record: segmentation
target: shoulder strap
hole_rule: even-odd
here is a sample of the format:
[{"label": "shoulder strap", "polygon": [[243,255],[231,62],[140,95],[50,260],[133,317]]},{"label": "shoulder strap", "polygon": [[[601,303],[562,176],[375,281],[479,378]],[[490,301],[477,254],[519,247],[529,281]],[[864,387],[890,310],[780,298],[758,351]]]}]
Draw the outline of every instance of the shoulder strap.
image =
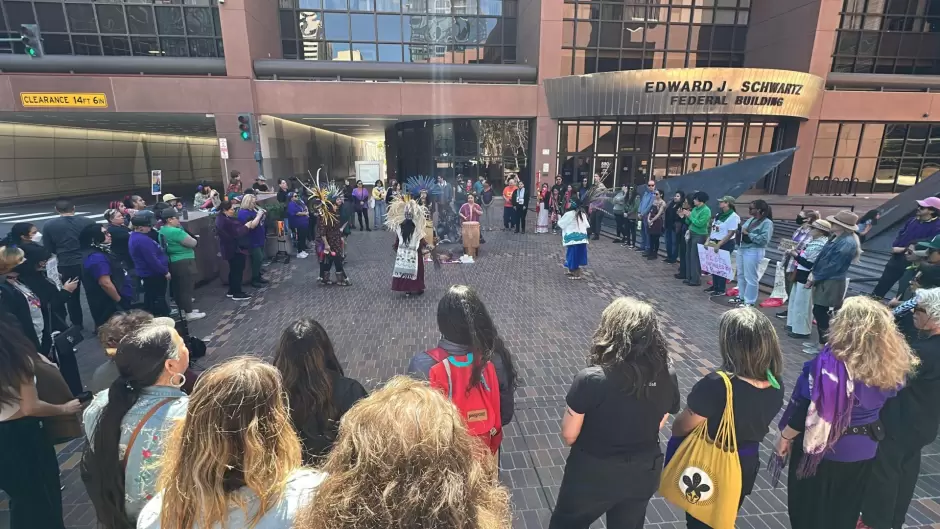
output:
[{"label": "shoulder strap", "polygon": [[438,347],[424,352],[436,362],[442,362],[450,356],[448,352],[442,348]]},{"label": "shoulder strap", "polygon": [[133,431],[129,439],[122,462],[122,469],[126,471],[128,456],[131,452],[137,437],[145,424],[159,409],[171,401],[176,400],[171,397],[162,400],[155,404],[141,419]]}]

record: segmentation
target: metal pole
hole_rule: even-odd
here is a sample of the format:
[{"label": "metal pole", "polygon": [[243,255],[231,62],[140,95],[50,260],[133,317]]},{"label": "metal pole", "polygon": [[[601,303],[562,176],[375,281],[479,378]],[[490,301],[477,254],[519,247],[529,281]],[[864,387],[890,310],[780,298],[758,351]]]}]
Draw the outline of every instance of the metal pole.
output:
[{"label": "metal pole", "polygon": [[227,189],[230,184],[229,173],[227,165],[227,159],[223,159],[224,168],[223,181],[224,185],[222,190],[227,192]]}]

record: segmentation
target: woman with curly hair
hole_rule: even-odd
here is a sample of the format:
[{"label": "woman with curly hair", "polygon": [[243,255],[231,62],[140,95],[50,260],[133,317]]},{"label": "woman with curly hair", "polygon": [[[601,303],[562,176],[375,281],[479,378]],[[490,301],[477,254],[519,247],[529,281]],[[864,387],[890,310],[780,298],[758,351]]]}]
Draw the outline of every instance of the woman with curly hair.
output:
[{"label": "woman with curly hair", "polygon": [[817,357],[805,363],[793,391],[789,405],[779,424],[781,431],[776,448],[777,456],[784,457],[790,455],[788,487],[788,510],[792,526],[801,529],[852,529],[856,526],[879,442],[885,435],[879,414],[886,401],[897,393],[918,362],[907,343],[897,329],[891,311],[872,299],[860,296],[847,299],[833,320],[828,343]]},{"label": "woman with curly hair", "polygon": [[358,403],[342,418],[337,441],[323,468],[327,476],[318,488],[314,498],[298,517],[296,529],[410,529],[419,527],[459,529],[503,529],[511,526],[509,493],[498,481],[494,459],[487,456],[487,449],[469,434],[457,409],[440,393],[424,383],[400,376],[394,378],[384,387]]},{"label": "woman with curly hair", "polygon": [[323,478],[323,474],[301,467],[301,446],[291,422],[280,374],[273,366],[255,358],[236,358],[205,371],[192,397],[185,418],[176,425],[169,438],[158,483],[160,492],[144,508],[138,520],[138,528],[208,529],[217,527],[267,529],[287,529],[293,526],[295,514],[309,501],[313,491]]},{"label": "woman with curly hair", "polygon": [[561,435],[565,443],[572,447],[549,528],[587,528],[605,512],[608,527],[639,529],[643,527],[648,501],[658,487],[663,461],[658,434],[669,413],[678,413],[680,398],[675,374],[670,373],[666,343],[654,310],[649,304],[630,297],[619,297],[604,310],[594,337],[589,366],[577,374],[566,399],[568,405],[561,425]]}]

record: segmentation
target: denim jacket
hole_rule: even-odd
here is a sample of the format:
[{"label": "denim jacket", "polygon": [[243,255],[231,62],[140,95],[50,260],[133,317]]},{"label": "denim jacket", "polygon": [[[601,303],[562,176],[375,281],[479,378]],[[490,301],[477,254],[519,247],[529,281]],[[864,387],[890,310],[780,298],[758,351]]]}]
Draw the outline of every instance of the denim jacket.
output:
[{"label": "denim jacket", "polygon": [[[156,484],[159,463],[163,454],[167,435],[177,420],[183,419],[186,413],[189,399],[182,391],[174,387],[162,386],[151,386],[141,390],[138,400],[122,419],[118,458],[123,458],[128,443],[133,432],[142,419],[155,405],[167,398],[173,399],[159,408],[148,420],[140,430],[128,459],[125,474],[125,509],[130,520],[135,521],[146,503],[156,494]],[[96,394],[94,398],[84,412],[83,421],[86,435],[89,440],[93,438],[98,419],[108,402],[108,389]]]},{"label": "denim jacket", "polygon": [[768,246],[773,236],[774,228],[773,222],[769,219],[763,219],[760,223],[755,222],[753,217],[744,222],[742,229],[747,229],[749,238],[751,242],[742,242],[739,247],[741,249],[755,248],[762,249]]},{"label": "denim jacket", "polygon": [[813,281],[834,280],[845,280],[847,272],[856,255],[857,248],[855,238],[852,234],[844,234],[833,239],[823,247],[818,256],[812,269],[812,277]]}]

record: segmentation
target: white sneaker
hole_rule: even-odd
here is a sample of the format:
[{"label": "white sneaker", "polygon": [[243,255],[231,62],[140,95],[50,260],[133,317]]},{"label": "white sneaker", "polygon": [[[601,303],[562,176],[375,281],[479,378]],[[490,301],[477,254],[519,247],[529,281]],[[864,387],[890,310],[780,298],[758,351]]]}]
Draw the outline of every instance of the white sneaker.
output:
[{"label": "white sneaker", "polygon": [[295,256],[300,259],[304,259],[308,257],[308,256],[307,252],[301,251]]},{"label": "white sneaker", "polygon": [[186,314],[185,317],[186,320],[189,321],[197,320],[206,317],[206,314],[201,312],[197,310],[193,310],[192,312]]}]

